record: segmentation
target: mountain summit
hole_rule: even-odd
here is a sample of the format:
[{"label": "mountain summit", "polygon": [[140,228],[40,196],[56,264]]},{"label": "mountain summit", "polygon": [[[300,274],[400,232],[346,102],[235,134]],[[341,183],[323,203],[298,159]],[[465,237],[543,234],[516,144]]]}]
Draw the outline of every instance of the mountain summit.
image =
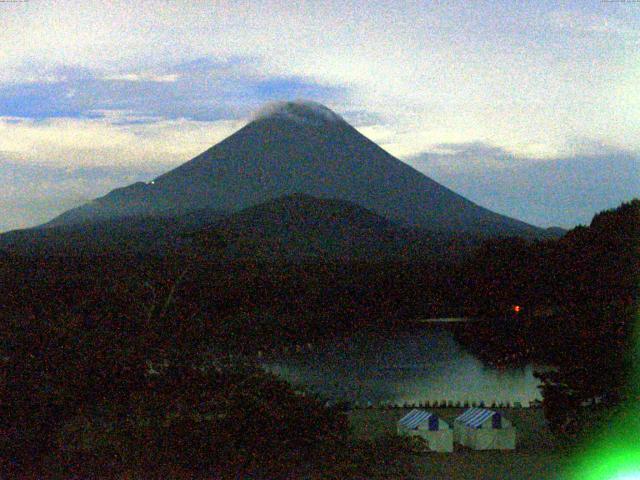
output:
[{"label": "mountain summit", "polygon": [[542,230],[519,221],[497,214],[479,206],[448,189],[402,162],[365,137],[338,115],[326,107],[312,102],[285,102],[267,105],[245,126],[221,142],[184,164],[160,176],[148,184],[138,183],[113,191],[105,196],[61,215],[46,226],[81,223],[133,215],[178,215],[200,209],[231,213],[286,195],[305,194],[320,198],[345,200],[359,205],[393,221],[432,230],[489,235],[512,235],[539,236]]}]

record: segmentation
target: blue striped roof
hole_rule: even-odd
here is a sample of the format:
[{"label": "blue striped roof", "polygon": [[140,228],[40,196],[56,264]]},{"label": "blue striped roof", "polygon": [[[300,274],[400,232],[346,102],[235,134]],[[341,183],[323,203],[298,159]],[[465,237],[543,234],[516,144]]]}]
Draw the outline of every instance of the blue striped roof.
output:
[{"label": "blue striped roof", "polygon": [[431,413],[424,410],[416,409],[412,409],[409,413],[399,420],[399,424],[409,429],[416,429],[422,424],[429,421],[429,419],[432,417],[437,420],[437,416]]},{"label": "blue striped roof", "polygon": [[470,408],[461,415],[454,420],[460,422],[468,426],[474,428],[478,428],[489,418],[496,414],[496,412],[482,408]]}]

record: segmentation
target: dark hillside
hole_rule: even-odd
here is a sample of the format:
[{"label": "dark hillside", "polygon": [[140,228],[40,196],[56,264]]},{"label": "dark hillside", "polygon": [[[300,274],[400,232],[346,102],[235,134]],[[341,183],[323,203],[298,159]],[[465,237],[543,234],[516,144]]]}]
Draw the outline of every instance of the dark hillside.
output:
[{"label": "dark hillside", "polygon": [[324,199],[298,194],[278,198],[227,216],[211,210],[192,211],[180,217],[162,216],[136,216],[46,228],[15,231],[0,235],[0,248],[20,255],[83,255],[126,254],[171,256],[178,254],[222,258],[232,261],[247,259],[260,262],[298,262],[337,259],[349,260],[364,259],[375,262],[399,260],[450,259],[460,258],[481,241],[477,236],[432,232],[392,222],[355,204],[340,200]]}]

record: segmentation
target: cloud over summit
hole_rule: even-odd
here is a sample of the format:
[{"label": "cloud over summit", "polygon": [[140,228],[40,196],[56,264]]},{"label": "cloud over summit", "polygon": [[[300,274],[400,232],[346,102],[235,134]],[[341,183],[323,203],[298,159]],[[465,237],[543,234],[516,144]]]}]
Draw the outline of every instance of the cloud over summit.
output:
[{"label": "cloud over summit", "polygon": [[256,120],[274,117],[279,117],[296,122],[317,125],[321,124],[325,122],[332,123],[336,123],[345,122],[342,117],[327,107],[317,102],[306,100],[297,100],[295,101],[278,101],[268,103],[257,111],[253,117]]}]

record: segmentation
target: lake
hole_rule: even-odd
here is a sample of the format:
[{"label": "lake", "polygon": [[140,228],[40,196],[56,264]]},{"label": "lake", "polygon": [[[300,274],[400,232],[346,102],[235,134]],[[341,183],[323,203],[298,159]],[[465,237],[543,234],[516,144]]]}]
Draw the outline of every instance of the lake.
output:
[{"label": "lake", "polygon": [[264,368],[295,385],[300,385],[331,399],[355,401],[362,403],[415,403],[441,401],[463,402],[508,403],[518,402],[527,407],[531,401],[540,399],[539,382],[532,373],[539,367],[532,365],[511,369],[498,369],[487,366],[457,343],[449,330],[443,326],[430,325],[389,332],[362,331],[350,336],[333,339],[320,346],[284,353],[266,354],[261,361]]}]

